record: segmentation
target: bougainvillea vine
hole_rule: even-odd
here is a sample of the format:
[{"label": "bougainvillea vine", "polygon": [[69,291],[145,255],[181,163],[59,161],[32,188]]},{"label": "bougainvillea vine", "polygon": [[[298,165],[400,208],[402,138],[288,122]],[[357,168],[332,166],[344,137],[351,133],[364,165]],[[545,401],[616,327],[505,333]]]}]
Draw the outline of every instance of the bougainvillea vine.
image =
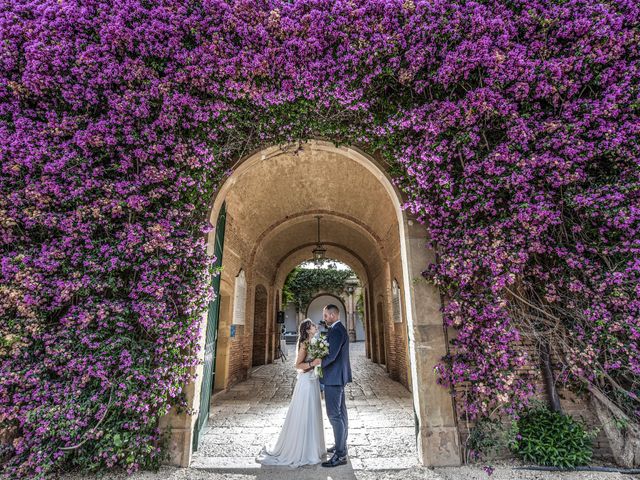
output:
[{"label": "bougainvillea vine", "polygon": [[9,474],[38,477],[75,466],[89,470],[122,467],[130,471],[157,466],[162,452],[158,418],[183,404],[182,389],[193,377],[202,312],[210,300],[211,259],[206,256],[207,210],[220,182],[235,161],[264,146],[320,137],[382,153],[407,197],[407,209],[423,222],[439,261],[424,272],[443,292],[445,324],[458,329],[451,353],[437,369],[444,385],[468,385],[457,406],[473,417],[497,411],[515,413],[533,395],[533,384],[519,372],[530,360],[519,346],[524,336],[556,341],[559,379],[597,387],[637,422],[639,417],[640,339],[640,157],[639,145],[640,7],[635,0],[503,1],[337,0],[115,0],[0,1],[0,428],[14,431],[13,443],[1,447]]}]

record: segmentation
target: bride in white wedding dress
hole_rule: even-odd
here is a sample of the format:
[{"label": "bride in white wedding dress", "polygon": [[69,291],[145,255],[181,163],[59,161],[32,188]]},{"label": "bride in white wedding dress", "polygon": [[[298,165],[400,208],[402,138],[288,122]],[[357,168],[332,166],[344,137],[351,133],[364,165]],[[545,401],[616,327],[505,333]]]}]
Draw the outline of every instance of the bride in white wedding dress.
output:
[{"label": "bride in white wedding dress", "polygon": [[307,343],[315,335],[318,330],[317,326],[309,319],[305,319],[300,325],[299,330],[296,361],[295,368],[299,371],[296,383],[283,427],[275,444],[269,448],[265,446],[256,458],[256,462],[266,465],[288,466],[294,468],[304,465],[321,463],[326,452],[323,423],[319,381],[310,363],[313,359],[307,356]]}]

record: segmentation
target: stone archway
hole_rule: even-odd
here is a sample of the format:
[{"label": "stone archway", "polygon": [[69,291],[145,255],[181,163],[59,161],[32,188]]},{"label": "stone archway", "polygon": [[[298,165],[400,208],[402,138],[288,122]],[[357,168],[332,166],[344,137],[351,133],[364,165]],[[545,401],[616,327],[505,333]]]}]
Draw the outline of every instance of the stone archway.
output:
[{"label": "stone archway", "polygon": [[322,292],[315,295],[310,301],[306,308],[305,313],[305,317],[309,317],[309,310],[313,302],[317,299],[323,297],[331,297],[335,299],[334,303],[338,303],[342,307],[341,316],[343,311],[346,315],[347,309],[343,300],[338,296],[334,294],[327,292]]},{"label": "stone archway", "polygon": [[[358,317],[356,310],[357,308],[355,294],[363,291],[359,285],[352,294],[345,292],[341,296],[334,293],[323,291],[319,291],[309,302],[305,310],[305,317],[317,321],[322,319],[320,307],[328,303],[332,303],[339,307],[340,311],[340,317],[349,331],[353,333],[350,337],[350,341],[364,341],[364,319]],[[321,305],[317,305],[317,300],[325,298]]]},{"label": "stone archway", "polygon": [[[407,327],[401,343],[408,352],[413,403],[416,414],[418,455],[421,463],[431,466],[460,465],[459,444],[452,399],[448,392],[437,385],[432,369],[446,352],[438,290],[424,282],[414,282],[426,265],[435,260],[434,252],[424,249],[425,231],[402,210],[402,198],[379,161],[353,147],[337,147],[323,140],[299,144],[295,150],[272,147],[256,153],[237,163],[232,174],[224,181],[214,201],[211,216],[215,218],[223,201],[228,205],[222,285],[232,286],[228,272],[247,271],[247,292],[254,292],[257,284],[265,285],[270,303],[282,288],[286,274],[302,260],[307,260],[316,241],[315,214],[323,214],[323,235],[321,239],[327,250],[327,256],[353,265],[360,278],[366,278],[368,318],[378,317],[375,303],[379,295],[388,295],[391,278],[397,278],[404,298]],[[248,294],[244,326],[221,324],[221,344],[227,346],[228,371],[248,373],[251,366],[246,351],[253,351],[252,336],[246,334],[254,329],[256,299]],[[176,439],[176,447],[171,449],[174,462],[187,466],[191,458],[190,442]],[[191,437],[195,416],[186,415],[168,423],[183,426],[182,435]],[[190,405],[199,393],[199,383],[187,392]],[[369,350],[375,354],[376,347],[370,340]]]}]

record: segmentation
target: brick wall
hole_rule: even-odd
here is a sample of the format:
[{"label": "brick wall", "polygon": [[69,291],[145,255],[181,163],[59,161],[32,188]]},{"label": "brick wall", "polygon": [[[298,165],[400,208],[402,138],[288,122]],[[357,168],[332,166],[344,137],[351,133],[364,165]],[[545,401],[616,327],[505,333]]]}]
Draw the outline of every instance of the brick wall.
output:
[{"label": "brick wall", "polygon": [[[407,318],[406,314],[407,310],[404,297],[405,291],[405,287],[402,281],[402,267],[401,258],[399,252],[399,243],[397,246],[397,253],[390,263],[390,274],[389,279],[398,281],[400,300],[400,316],[402,321],[397,323],[391,318],[393,323],[392,327],[394,343],[394,368],[396,372],[396,380],[410,390],[411,388],[409,374],[409,356],[408,341]],[[392,298],[391,282],[390,282],[388,299]],[[393,306],[390,304],[390,310],[393,316]]]},{"label": "brick wall", "polygon": [[[600,430],[593,442],[593,455],[595,461],[613,462],[613,455],[608,440],[596,415],[590,405],[588,398],[584,396],[579,396],[567,389],[561,387],[558,391],[563,412],[577,418],[582,418],[590,428]],[[522,374],[530,374],[534,376],[535,395],[536,399],[544,402],[548,400],[539,362],[539,355],[534,344],[523,342],[521,348],[526,350],[530,359],[530,365],[521,370]],[[458,422],[461,442],[463,446],[468,438],[469,430],[473,427],[473,423],[467,423],[463,412],[458,412]],[[456,395],[461,397],[466,385],[462,384],[456,390]],[[506,450],[498,454],[499,458],[508,458],[512,455]],[[507,423],[505,419],[505,428]]]},{"label": "brick wall", "polygon": [[[228,293],[230,299],[228,307],[225,312],[221,312],[218,334],[219,349],[217,355],[226,365],[216,365],[216,377],[219,374],[224,375],[224,379],[216,380],[216,384],[220,383],[226,390],[233,385],[246,379],[249,367],[251,348],[253,322],[250,321],[254,307],[253,302],[253,280],[247,264],[251,250],[237,229],[237,224],[234,217],[228,212],[226,221],[223,259],[222,284],[221,289]],[[242,268],[245,272],[247,283],[247,289],[245,325],[235,325],[235,335],[231,337],[232,320],[234,308],[234,300],[235,278]]]},{"label": "brick wall", "polygon": [[396,366],[397,374],[397,381],[403,385],[408,389],[411,390],[411,386],[409,381],[408,358],[408,347],[407,336],[406,319],[403,319],[403,323],[395,323],[394,326],[395,350],[395,357],[394,362]]},{"label": "brick wall", "polygon": [[396,323],[393,319],[393,308],[391,300],[392,279],[402,279],[402,268],[399,251],[390,264],[384,265],[371,274],[371,283],[368,287],[368,293],[373,292],[375,298],[371,309],[367,310],[368,316],[366,327],[372,330],[367,332],[367,336],[369,357],[375,362],[385,364],[390,377],[410,390],[408,342],[408,336],[406,320],[406,306],[404,302],[404,294],[402,290],[402,283],[399,283],[401,290],[400,299],[402,322]]},{"label": "brick wall", "polygon": [[229,349],[229,366],[227,376],[226,388],[229,388],[237,383],[241,382],[247,378],[247,372],[245,355],[245,351],[250,345],[250,337],[245,335],[245,326],[236,325],[235,337],[230,338]]},{"label": "brick wall", "polygon": [[252,366],[264,365],[265,359],[267,344],[267,290],[261,285],[257,285],[255,291],[253,341],[253,353]]},{"label": "brick wall", "polygon": [[[221,312],[218,334],[218,342],[219,348],[217,353],[220,363],[216,365],[216,377],[223,375],[225,379],[216,379],[216,389],[227,389],[237,383],[247,379],[252,366],[264,364],[268,340],[275,344],[275,320],[273,312],[269,312],[269,280],[263,271],[255,271],[249,263],[253,246],[248,243],[238,229],[236,220],[231,213],[227,213],[223,258],[223,269],[221,281],[221,291],[229,297],[228,308]],[[244,325],[233,325],[235,279],[241,269],[246,273],[246,296]],[[236,333],[231,337],[232,324]],[[271,354],[266,361],[271,360]]]}]

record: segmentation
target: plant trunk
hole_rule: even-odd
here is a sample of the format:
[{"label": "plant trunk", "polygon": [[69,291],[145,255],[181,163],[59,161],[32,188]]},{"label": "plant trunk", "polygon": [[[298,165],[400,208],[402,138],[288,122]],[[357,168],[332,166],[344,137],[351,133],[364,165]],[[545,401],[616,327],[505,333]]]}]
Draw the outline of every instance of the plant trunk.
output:
[{"label": "plant trunk", "polygon": [[557,390],[553,373],[548,343],[544,340],[540,346],[540,351],[542,371],[545,384],[546,393],[547,393],[550,409],[555,412],[562,412],[560,401]]}]

